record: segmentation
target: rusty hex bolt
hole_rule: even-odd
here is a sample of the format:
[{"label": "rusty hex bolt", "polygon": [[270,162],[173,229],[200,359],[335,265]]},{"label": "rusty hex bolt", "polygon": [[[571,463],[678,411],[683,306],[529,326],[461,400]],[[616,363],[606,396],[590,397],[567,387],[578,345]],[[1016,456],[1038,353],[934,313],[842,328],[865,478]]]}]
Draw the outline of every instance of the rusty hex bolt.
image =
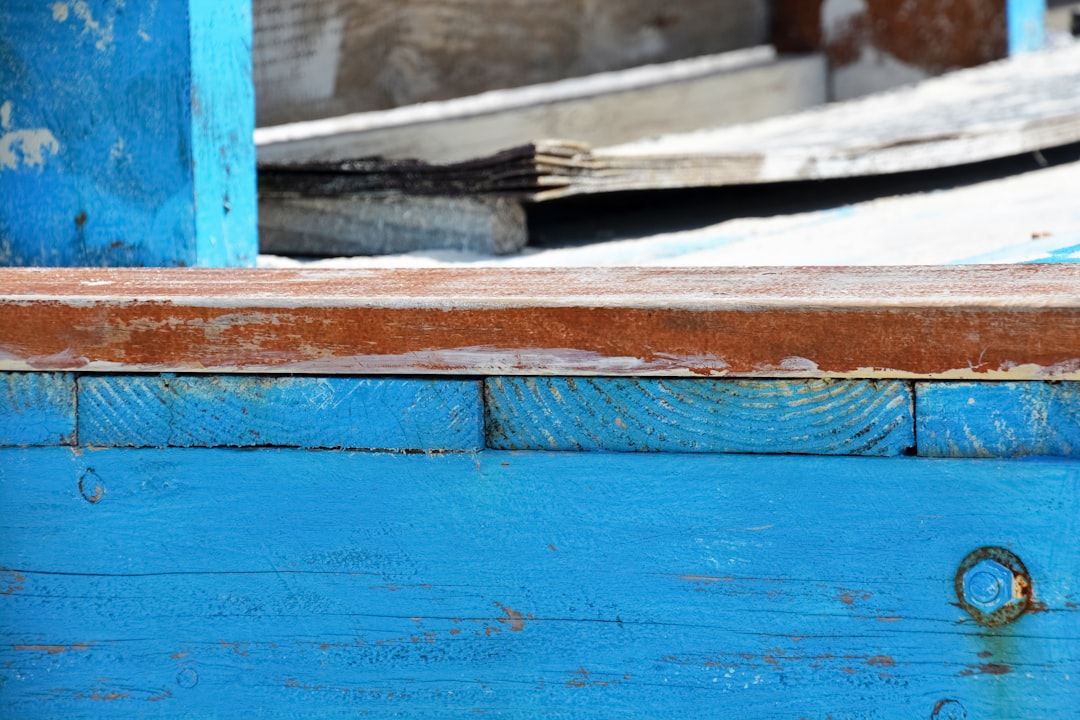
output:
[{"label": "rusty hex bolt", "polygon": [[960,564],[955,577],[955,589],[962,608],[980,625],[991,627],[1004,625],[1014,621],[1028,608],[1032,595],[1032,582],[1025,566],[1017,556],[1005,548],[993,546],[986,546],[969,553]]}]

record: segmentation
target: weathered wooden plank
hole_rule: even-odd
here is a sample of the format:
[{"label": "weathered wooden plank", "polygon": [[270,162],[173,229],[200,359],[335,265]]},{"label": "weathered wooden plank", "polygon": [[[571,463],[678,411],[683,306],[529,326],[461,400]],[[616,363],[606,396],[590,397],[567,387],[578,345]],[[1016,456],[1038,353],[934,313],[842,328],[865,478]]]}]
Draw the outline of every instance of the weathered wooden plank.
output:
[{"label": "weathered wooden plank", "polygon": [[488,379],[485,384],[486,446],[506,450],[586,450],[680,452],[787,453],[896,456],[914,449],[913,393],[903,381],[645,379],[641,378],[568,378],[505,377]]},{"label": "weathered wooden plank", "polygon": [[0,446],[37,445],[69,445],[75,443],[76,415],[76,391],[74,377],[69,373],[14,373],[0,372]]},{"label": "weathered wooden plank", "polygon": [[252,0],[186,0],[191,48],[191,166],[196,249],[195,260],[180,264],[207,266],[254,266],[258,252],[255,150],[252,139],[255,121],[255,102],[252,78]]},{"label": "weathered wooden plank", "polygon": [[[275,717],[382,715],[463,716],[478,711],[510,715],[690,717],[708,711],[741,717],[930,717],[943,707],[975,717],[1069,717],[1077,694],[1080,615],[1076,608],[1080,466],[1073,462],[562,453],[493,453],[436,456],[284,451],[114,450],[77,454],[58,448],[0,452],[0,579],[0,704],[5,715],[29,718],[159,714],[175,718],[241,713]],[[970,549],[989,544],[1006,545],[1023,560],[1033,581],[1033,611],[993,631],[977,626],[956,604],[953,574]],[[87,503],[76,486],[88,472],[101,493]]]},{"label": "weathered wooden plank", "polygon": [[[339,162],[336,167],[313,168],[318,172],[334,171],[320,183],[335,192],[417,188],[427,192],[515,192],[539,201],[580,194],[636,190],[769,183],[879,175],[943,168],[1018,155],[1080,142],[1080,98],[1070,90],[1080,82],[1080,44],[1069,45],[955,73],[887,93],[754,123],[673,134],[593,150],[567,141],[543,140],[499,154],[457,164],[405,165],[394,159]],[[287,165],[267,169],[282,172]]]},{"label": "weathered wooden plank", "polygon": [[256,257],[254,156],[251,139],[254,117],[250,72],[250,4],[245,0],[193,0],[145,4],[132,8],[107,0],[3,3],[0,12],[0,183],[0,265],[253,265]]},{"label": "weathered wooden plank", "polygon": [[483,417],[480,382],[451,380],[218,376],[86,376],[79,378],[79,443],[94,446],[166,447],[273,446],[324,448],[445,451],[471,451],[483,448]]},{"label": "weathered wooden plank", "polygon": [[744,50],[504,90],[492,91],[474,96],[256,129],[255,139],[261,163],[330,161],[353,157],[416,158],[433,162],[454,162],[485,155],[544,138],[570,138],[596,146],[613,145],[662,134],[751,121],[797,111],[826,101],[825,61],[819,54],[777,58],[771,47],[761,46]]},{"label": "weathered wooden plank", "polygon": [[768,0],[633,0],[621,2],[546,0],[402,0],[392,3],[369,0],[334,1],[330,0],[254,0],[254,77],[259,125],[271,125],[469,95],[485,91],[709,54],[767,43]]},{"label": "weathered wooden plank", "polygon": [[308,256],[375,255],[439,249],[448,249],[487,254],[506,254],[520,251],[528,241],[525,211],[517,200],[502,197],[438,196],[373,193],[317,198],[259,193],[259,215],[260,251],[267,253]]},{"label": "weathered wooden plank", "polygon": [[317,271],[275,270],[0,269],[0,370],[150,371],[522,375],[721,375],[757,377],[903,377],[989,379],[1080,379],[1080,266],[1048,265],[874,268],[603,268],[490,270],[422,269]]},{"label": "weathered wooden plank", "polygon": [[918,451],[920,455],[935,457],[1012,457],[1030,455],[1080,457],[1080,383],[1005,382],[1001,383],[965,382],[949,383],[921,382],[917,384]]},{"label": "weathered wooden plank", "polygon": [[1016,155],[1080,141],[1080,99],[1068,90],[1080,80],[1080,45],[1072,44],[1057,49],[1019,55],[1015,58],[934,78],[910,87],[743,126],[672,135],[598,150],[574,163],[592,169],[573,179],[575,191],[588,192],[587,187],[614,189],[790,181],[885,174],[939,168]]}]

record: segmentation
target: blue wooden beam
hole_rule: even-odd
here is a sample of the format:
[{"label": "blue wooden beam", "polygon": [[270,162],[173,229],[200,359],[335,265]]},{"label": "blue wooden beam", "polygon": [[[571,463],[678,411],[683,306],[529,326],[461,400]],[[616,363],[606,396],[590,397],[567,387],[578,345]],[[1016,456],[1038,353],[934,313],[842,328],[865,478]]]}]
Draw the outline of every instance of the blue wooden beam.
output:
[{"label": "blue wooden beam", "polygon": [[916,388],[918,455],[933,457],[1012,457],[1039,455],[1080,458],[1080,382],[1049,383],[1037,382],[917,382]]},{"label": "blue wooden beam", "polygon": [[[938,460],[791,456],[505,452],[403,455],[291,450],[150,449],[82,451],[66,448],[0,449],[0,716],[16,718],[206,717],[529,717],[946,718],[1074,718],[1080,686],[1079,535],[1080,464],[1075,461]],[[959,605],[953,577],[968,552],[985,545],[1006,546],[1025,563],[1033,588],[1032,609],[1008,626],[982,628]]]},{"label": "blue wooden beam", "polygon": [[335,377],[165,376],[85,376],[78,380],[78,432],[80,445],[117,447],[246,447],[269,446],[394,450],[465,451],[480,450],[483,444],[483,421],[479,380]]},{"label": "blue wooden beam", "polygon": [[74,376],[70,373],[0,373],[0,446],[41,445],[67,445],[76,443],[76,385]]},{"label": "blue wooden beam", "polygon": [[40,2],[13,0],[0,8],[0,265],[173,266],[253,266],[257,254],[254,144],[254,105],[251,75],[251,21],[249,0],[189,0],[185,2],[126,3],[103,0]]}]

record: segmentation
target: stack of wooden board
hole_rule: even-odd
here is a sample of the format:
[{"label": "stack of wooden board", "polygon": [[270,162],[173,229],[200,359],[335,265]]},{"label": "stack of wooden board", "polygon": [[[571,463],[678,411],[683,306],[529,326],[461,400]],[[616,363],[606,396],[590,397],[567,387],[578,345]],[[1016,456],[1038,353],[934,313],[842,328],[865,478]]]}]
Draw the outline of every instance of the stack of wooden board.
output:
[{"label": "stack of wooden board", "polygon": [[394,190],[415,193],[510,193],[534,202],[573,195],[643,189],[693,187],[865,176],[946,167],[1024,153],[1080,141],[1080,43],[931,79],[913,87],[752,124],[673,135],[595,150],[575,142],[543,140],[478,159],[448,164],[377,158],[358,160],[262,164],[262,189],[269,192],[291,190],[301,194],[330,196],[343,193]]},{"label": "stack of wooden board", "polygon": [[[447,198],[468,208],[495,196],[533,204],[572,196],[635,190],[752,184],[859,177],[943,168],[1038,151],[1080,141],[1080,96],[1074,91],[1080,82],[1080,44],[1074,44],[928,80],[913,87],[750,124],[696,131],[596,149],[575,141],[544,140],[461,162],[435,163],[413,159],[377,158],[335,161],[310,159],[332,157],[338,152],[336,136],[326,135],[313,144],[310,138],[276,144],[275,154],[300,161],[262,163],[259,188],[265,201],[262,222],[265,252],[288,253],[297,249],[294,234],[276,232],[310,205],[325,213],[327,198],[341,210],[366,197],[369,206],[353,213],[343,229],[313,243],[330,243],[337,254],[362,253],[374,226],[367,219],[373,200],[390,195],[410,204],[415,218],[426,217],[433,197]],[[516,241],[493,240],[495,227],[502,238],[515,235],[506,229],[506,210],[497,218],[475,224],[477,241],[465,249],[501,248],[506,251],[525,245],[526,233],[523,214]],[[444,221],[453,211],[445,199],[438,212]],[[342,147],[352,147],[346,135]]]}]

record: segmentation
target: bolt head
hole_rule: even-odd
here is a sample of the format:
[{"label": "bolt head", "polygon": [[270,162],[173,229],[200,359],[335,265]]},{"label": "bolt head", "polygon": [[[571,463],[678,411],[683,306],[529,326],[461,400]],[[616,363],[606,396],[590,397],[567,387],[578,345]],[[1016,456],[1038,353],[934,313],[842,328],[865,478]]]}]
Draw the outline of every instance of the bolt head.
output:
[{"label": "bolt head", "polygon": [[1014,599],[1014,575],[1010,569],[992,559],[983,559],[967,570],[963,576],[963,586],[964,598],[973,606],[985,613],[991,613],[1003,607]]},{"label": "bolt head", "polygon": [[954,576],[954,585],[959,604],[977,623],[985,627],[998,627],[1015,621],[1029,608],[1033,592],[1031,577],[1021,559],[1006,548],[998,546],[984,546],[970,552],[961,562]]}]

